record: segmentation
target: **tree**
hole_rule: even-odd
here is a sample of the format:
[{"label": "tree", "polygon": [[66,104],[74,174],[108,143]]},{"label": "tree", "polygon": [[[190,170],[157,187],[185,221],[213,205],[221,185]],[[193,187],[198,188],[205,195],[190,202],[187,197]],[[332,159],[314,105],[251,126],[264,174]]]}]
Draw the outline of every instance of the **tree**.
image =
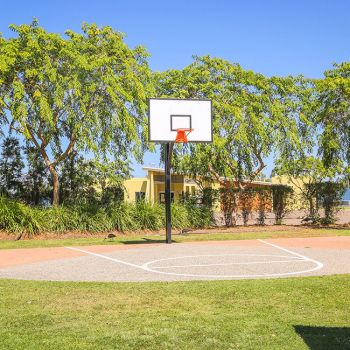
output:
[{"label": "tree", "polygon": [[104,161],[112,157],[127,164],[130,154],[140,161],[144,149],[147,132],[146,121],[146,97],[152,89],[151,74],[146,60],[148,55],[142,46],[131,49],[123,42],[124,35],[114,31],[109,27],[100,28],[95,25],[83,24],[82,34],[68,30],[65,37],[47,32],[35,21],[29,25],[9,26],[18,36],[8,39],[0,38],[0,120],[22,135],[33,144],[40,153],[52,178],[53,188],[53,205],[59,204],[59,181],[58,166],[76,150],[93,152],[97,158]]},{"label": "tree", "polygon": [[324,210],[324,218],[321,219],[320,222],[327,225],[332,224],[336,222],[336,214],[339,209],[338,208],[340,202],[343,195],[344,195],[345,189],[344,183],[338,182],[325,181],[317,184],[316,188],[317,194],[317,200],[321,203]]},{"label": "tree", "polygon": [[333,70],[326,71],[324,79],[315,80],[315,85],[318,96],[318,107],[315,118],[320,128],[319,149],[319,154],[322,158],[324,166],[329,169],[341,166],[343,169],[342,173],[349,178],[350,172],[350,62],[343,62],[345,63],[335,65]]},{"label": "tree", "polygon": [[283,157],[287,154],[291,155],[299,149],[304,147],[309,136],[308,120],[303,113],[303,101],[307,100],[309,92],[308,87],[309,82],[301,77],[267,78],[260,74],[244,70],[240,66],[221,59],[206,56],[195,58],[194,62],[183,70],[170,70],[157,76],[158,82],[158,94],[168,96],[184,98],[207,98],[213,101],[213,114],[214,142],[210,144],[191,144],[181,147],[175,148],[174,160],[177,170],[219,181],[223,189],[238,188],[240,191],[229,191],[235,197],[227,201],[227,192],[222,200],[229,205],[228,212],[232,207],[234,217],[237,211],[240,192],[244,190],[247,184],[257,178],[266,167],[265,159],[273,154],[277,157]]},{"label": "tree", "polygon": [[20,145],[18,140],[10,135],[3,140],[1,152],[0,163],[0,192],[2,192],[8,196],[16,198],[20,198],[23,193],[22,173],[24,168],[24,164],[22,160],[21,151]]},{"label": "tree", "polygon": [[40,153],[35,146],[33,146],[27,141],[24,149],[26,156],[27,166],[28,170],[25,179],[25,193],[24,197],[26,201],[32,204],[38,205],[42,200],[48,200],[51,190],[48,179],[49,174]]},{"label": "tree", "polygon": [[305,219],[314,221],[319,219],[317,200],[317,193],[320,183],[337,183],[345,177],[349,178],[350,170],[350,63],[343,63],[335,66],[333,70],[327,71],[323,79],[313,80],[310,86],[310,99],[305,104],[309,118],[312,122],[311,129],[314,137],[308,140],[309,147],[303,148],[289,156],[281,157],[274,171],[279,175],[287,175],[292,183],[300,192],[303,198],[308,202],[309,214]]},{"label": "tree", "polygon": [[121,200],[124,192],[122,185],[122,180],[125,176],[130,174],[130,168],[124,162],[109,161],[102,164],[94,159],[86,160],[76,152],[73,152],[72,156],[64,161],[60,169],[61,184],[60,191],[60,195],[61,203],[72,204],[79,202],[98,202],[105,205]]},{"label": "tree", "polygon": [[327,169],[321,159],[310,154],[304,149],[298,156],[295,154],[293,159],[289,158],[279,159],[274,168],[273,173],[280,176],[286,176],[289,182],[296,188],[300,195],[302,203],[306,202],[308,209],[308,214],[305,219],[306,221],[310,220],[314,221],[314,219],[318,217],[317,192],[318,184],[326,180],[339,178],[342,174],[342,168],[339,163],[335,166]]},{"label": "tree", "polygon": [[60,169],[60,203],[73,203],[80,199],[85,198],[85,192],[92,187],[95,182],[82,156],[78,154],[78,152],[74,150],[69,158],[65,159],[62,163]]}]

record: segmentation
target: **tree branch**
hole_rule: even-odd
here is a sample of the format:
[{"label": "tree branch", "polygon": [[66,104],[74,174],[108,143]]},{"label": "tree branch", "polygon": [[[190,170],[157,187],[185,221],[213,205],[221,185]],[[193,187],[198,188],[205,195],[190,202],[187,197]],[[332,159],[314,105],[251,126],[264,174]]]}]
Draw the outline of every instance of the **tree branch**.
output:
[{"label": "tree branch", "polygon": [[51,163],[54,167],[56,165],[60,162],[66,158],[71,154],[74,149],[74,147],[76,142],[76,138],[73,134],[71,138],[71,139],[67,148],[64,153],[63,153]]},{"label": "tree branch", "polygon": [[30,124],[26,124],[26,127],[30,135],[33,142],[37,148],[40,152],[43,158],[45,163],[48,167],[52,166],[52,165],[48,156],[45,150],[45,148],[40,145],[36,139],[36,138],[32,129],[29,125]]},{"label": "tree branch", "polygon": [[259,150],[255,147],[257,146],[252,146],[253,153],[257,159],[259,163],[259,165],[258,169],[251,174],[250,179],[252,182],[258,174],[266,167],[266,165],[263,160],[261,156],[261,149]]}]

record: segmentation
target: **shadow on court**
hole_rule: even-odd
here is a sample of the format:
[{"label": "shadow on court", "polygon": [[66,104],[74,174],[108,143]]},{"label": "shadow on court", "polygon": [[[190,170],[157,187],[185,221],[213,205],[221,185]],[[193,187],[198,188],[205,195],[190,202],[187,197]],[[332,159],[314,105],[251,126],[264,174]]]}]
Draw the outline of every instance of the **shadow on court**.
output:
[{"label": "shadow on court", "polygon": [[[165,243],[165,239],[153,239],[143,238],[139,240],[127,241],[120,241],[121,244],[128,244],[133,245],[144,244]],[[172,240],[172,243],[177,243],[176,241]]]},{"label": "shadow on court", "polygon": [[295,325],[294,328],[296,332],[304,341],[310,350],[343,350],[350,349],[350,327],[315,327],[309,326]]}]

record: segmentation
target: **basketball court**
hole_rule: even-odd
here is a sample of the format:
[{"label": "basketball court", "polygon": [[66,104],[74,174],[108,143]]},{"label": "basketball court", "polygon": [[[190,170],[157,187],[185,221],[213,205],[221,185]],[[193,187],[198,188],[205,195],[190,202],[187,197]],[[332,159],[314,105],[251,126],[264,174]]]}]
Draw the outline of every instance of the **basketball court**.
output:
[{"label": "basketball court", "polygon": [[119,282],[217,280],[269,278],[280,278],[350,273],[350,237],[321,237],[319,238],[303,238],[227,241],[182,243],[166,245],[160,243],[154,244],[130,244],[72,247],[24,249],[0,250],[0,278],[9,278],[31,280],[72,281],[104,281]]}]

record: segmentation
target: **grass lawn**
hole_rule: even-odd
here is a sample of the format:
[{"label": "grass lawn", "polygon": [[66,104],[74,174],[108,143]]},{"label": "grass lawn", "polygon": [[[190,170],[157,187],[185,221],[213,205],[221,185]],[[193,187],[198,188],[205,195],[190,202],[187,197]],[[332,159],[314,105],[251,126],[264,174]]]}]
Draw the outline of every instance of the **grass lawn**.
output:
[{"label": "grass lawn", "polygon": [[[239,240],[248,239],[288,238],[289,237],[311,237],[334,236],[350,236],[350,229],[325,229],[303,228],[292,228],[284,230],[272,230],[259,232],[258,230],[253,232],[248,231],[246,232],[242,231],[230,233],[191,234],[187,235],[173,235],[173,240],[175,243],[195,241]],[[137,235],[122,235],[112,240],[105,240],[101,237],[94,236],[81,238],[65,238],[63,233],[61,239],[43,239],[37,238],[33,239],[16,241],[12,240],[0,240],[0,249],[27,248],[68,246],[81,245],[126,244],[138,244],[147,243],[164,242],[164,235],[151,235],[147,236]]]},{"label": "grass lawn", "polygon": [[272,349],[350,349],[350,275],[335,276],[261,280],[190,282],[154,283],[79,283],[0,280],[0,349],[143,349]]}]

